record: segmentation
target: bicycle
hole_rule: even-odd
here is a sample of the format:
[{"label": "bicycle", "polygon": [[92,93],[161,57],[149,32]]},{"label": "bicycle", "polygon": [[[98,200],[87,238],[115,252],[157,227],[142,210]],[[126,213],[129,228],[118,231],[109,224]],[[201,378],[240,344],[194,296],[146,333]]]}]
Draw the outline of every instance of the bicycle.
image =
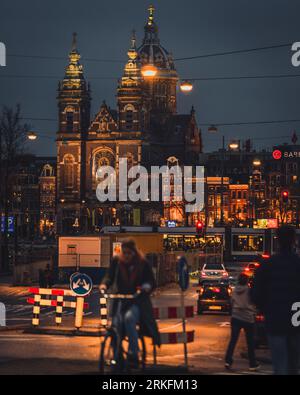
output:
[{"label": "bicycle", "polygon": [[[104,335],[104,339],[101,344],[99,364],[100,372],[101,374],[110,373],[121,373],[125,371],[130,371],[130,367],[127,360],[128,358],[128,347],[129,345],[128,340],[124,334],[123,327],[120,334],[118,329],[112,324],[105,326],[106,331]],[[109,294],[101,290],[102,298],[106,300],[106,312],[107,310],[107,299],[118,299],[119,301],[117,308],[117,314],[121,314],[121,305],[122,300],[131,300],[140,295],[140,291],[133,295],[131,294]],[[139,333],[139,347],[140,351],[139,356],[139,367],[140,365],[143,372],[146,366],[146,347],[144,337]],[[101,303],[101,310],[105,308]]]}]

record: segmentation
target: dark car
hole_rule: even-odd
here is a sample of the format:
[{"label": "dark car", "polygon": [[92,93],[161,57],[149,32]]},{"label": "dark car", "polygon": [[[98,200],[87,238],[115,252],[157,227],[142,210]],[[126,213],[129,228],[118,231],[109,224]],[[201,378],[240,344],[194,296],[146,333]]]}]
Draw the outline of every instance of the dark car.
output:
[{"label": "dark car", "polygon": [[197,311],[199,315],[206,311],[219,312],[227,312],[229,315],[231,312],[231,297],[232,289],[227,281],[226,283],[213,283],[209,284],[207,283],[202,285],[198,291]]}]

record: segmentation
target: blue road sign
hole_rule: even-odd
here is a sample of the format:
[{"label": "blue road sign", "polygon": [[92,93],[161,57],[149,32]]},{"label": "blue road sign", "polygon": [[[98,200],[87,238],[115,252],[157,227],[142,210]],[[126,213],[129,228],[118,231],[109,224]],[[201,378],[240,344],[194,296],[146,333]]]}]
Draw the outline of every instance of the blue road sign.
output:
[{"label": "blue road sign", "polygon": [[[14,231],[14,218],[13,216],[9,216],[8,219],[7,225],[6,225],[8,233],[13,233]],[[5,226],[5,216],[1,216],[1,232],[4,232]]]},{"label": "blue road sign", "polygon": [[92,290],[93,285],[92,280],[89,276],[83,273],[75,273],[70,276],[70,288],[76,295],[81,296],[87,296]]},{"label": "blue road sign", "polygon": [[189,285],[189,270],[186,258],[184,257],[180,257],[178,261],[178,265],[177,267],[179,284],[180,288],[184,291],[188,289]]}]

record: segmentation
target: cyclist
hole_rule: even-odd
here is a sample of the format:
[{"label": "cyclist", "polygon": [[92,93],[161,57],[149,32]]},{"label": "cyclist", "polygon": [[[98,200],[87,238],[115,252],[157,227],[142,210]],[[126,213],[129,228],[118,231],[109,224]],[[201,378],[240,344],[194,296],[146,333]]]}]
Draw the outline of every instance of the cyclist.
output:
[{"label": "cyclist", "polygon": [[[123,334],[123,329],[129,341],[128,360],[131,367],[138,367],[138,352],[139,354],[137,325],[139,323],[141,334],[152,338],[154,344],[160,345],[160,338],[156,322],[153,314],[153,310],[150,295],[155,287],[155,282],[151,266],[138,250],[133,240],[128,240],[122,242],[120,255],[113,258],[107,273],[102,281],[100,285],[100,290],[107,290],[109,287],[113,293],[128,294],[135,294],[139,288],[142,292],[134,299],[118,301],[114,299],[112,307],[112,314],[113,326],[117,328]],[[122,310],[118,311],[119,307]]]}]

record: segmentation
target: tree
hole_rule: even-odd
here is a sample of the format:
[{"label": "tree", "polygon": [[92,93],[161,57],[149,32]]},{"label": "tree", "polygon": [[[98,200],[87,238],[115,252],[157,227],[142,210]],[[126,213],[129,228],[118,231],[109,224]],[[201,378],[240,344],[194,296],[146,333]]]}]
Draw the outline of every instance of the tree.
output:
[{"label": "tree", "polygon": [[4,106],[0,114],[0,205],[1,219],[4,215],[4,227],[2,233],[0,230],[1,240],[0,269],[4,272],[8,270],[8,229],[9,203],[12,190],[10,180],[13,175],[17,165],[17,157],[23,152],[27,134],[29,129],[27,124],[22,124],[21,109],[18,104],[15,109]]}]

